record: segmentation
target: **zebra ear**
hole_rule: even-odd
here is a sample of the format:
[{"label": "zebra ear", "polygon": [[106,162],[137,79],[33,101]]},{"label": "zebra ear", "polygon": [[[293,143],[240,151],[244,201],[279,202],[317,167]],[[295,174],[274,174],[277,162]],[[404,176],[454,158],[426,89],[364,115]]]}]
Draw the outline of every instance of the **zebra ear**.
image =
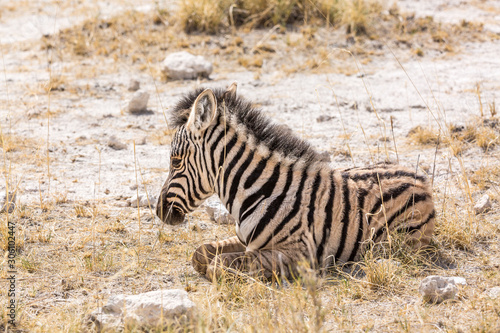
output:
[{"label": "zebra ear", "polygon": [[228,88],[224,94],[224,98],[226,99],[233,98],[233,100],[236,96],[237,88],[237,82],[233,82]]},{"label": "zebra ear", "polygon": [[189,117],[185,126],[188,130],[195,131],[201,131],[207,128],[214,119],[215,119],[217,107],[217,102],[214,94],[211,89],[206,89],[197,97],[192,107],[190,112]]}]

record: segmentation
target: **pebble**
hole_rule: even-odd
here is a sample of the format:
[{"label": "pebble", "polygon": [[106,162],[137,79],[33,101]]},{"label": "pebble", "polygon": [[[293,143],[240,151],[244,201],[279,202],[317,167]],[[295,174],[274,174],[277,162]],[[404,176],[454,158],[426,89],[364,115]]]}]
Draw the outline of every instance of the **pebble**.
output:
[{"label": "pebble", "polygon": [[149,93],[144,91],[138,90],[133,95],[131,99],[128,104],[127,108],[129,112],[133,114],[136,113],[141,113],[147,111],[147,105],[150,97]]},{"label": "pebble", "polygon": [[474,207],[474,211],[476,214],[480,214],[488,211],[492,207],[490,199],[488,194],[485,194],[479,199]]},{"label": "pebble", "polygon": [[140,82],[134,79],[131,79],[129,83],[128,90],[134,92],[140,89]]},{"label": "pebble", "polygon": [[326,115],[322,115],[320,116],[315,120],[320,123],[332,120],[334,118],[331,116]]},{"label": "pebble", "polygon": [[131,198],[128,201],[128,202],[130,206],[135,208],[140,207],[149,207],[150,204],[153,209],[154,207],[156,202],[156,198],[150,196],[148,202],[148,197],[144,194],[139,194],[139,196],[135,195]]},{"label": "pebble", "polygon": [[107,145],[111,148],[115,150],[122,150],[127,148],[127,145],[117,140],[115,136],[111,136],[108,140]]}]

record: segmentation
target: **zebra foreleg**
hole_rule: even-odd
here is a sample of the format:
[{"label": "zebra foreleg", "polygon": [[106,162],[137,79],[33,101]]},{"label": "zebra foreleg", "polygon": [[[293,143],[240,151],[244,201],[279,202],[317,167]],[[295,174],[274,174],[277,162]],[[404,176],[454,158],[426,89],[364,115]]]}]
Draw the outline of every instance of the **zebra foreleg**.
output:
[{"label": "zebra foreleg", "polygon": [[279,277],[287,279],[291,279],[297,275],[297,262],[295,256],[287,255],[283,251],[275,250],[261,250],[257,251],[234,253],[224,253],[213,258],[211,262],[207,267],[205,276],[210,280],[216,280],[227,272],[237,275],[246,275],[254,277],[269,279]]},{"label": "zebra foreleg", "polygon": [[220,241],[204,244],[197,248],[193,255],[192,260],[192,264],[195,270],[202,275],[206,275],[207,267],[211,262],[215,256],[225,253],[237,252],[241,252],[245,251],[245,247],[239,240],[237,236],[236,236]]}]

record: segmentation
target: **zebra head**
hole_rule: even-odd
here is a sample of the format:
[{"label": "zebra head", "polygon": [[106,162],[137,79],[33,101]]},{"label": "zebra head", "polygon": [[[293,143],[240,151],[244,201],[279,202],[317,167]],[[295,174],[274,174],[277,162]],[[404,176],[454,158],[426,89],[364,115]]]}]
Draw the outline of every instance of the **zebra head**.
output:
[{"label": "zebra head", "polygon": [[192,212],[214,193],[213,177],[209,175],[205,153],[206,152],[204,138],[206,130],[215,119],[217,112],[217,100],[212,90],[207,89],[198,95],[191,107],[185,110],[187,121],[177,129],[171,144],[170,173],[162,188],[157,205],[156,214],[165,223],[175,225],[183,222],[185,214]]}]

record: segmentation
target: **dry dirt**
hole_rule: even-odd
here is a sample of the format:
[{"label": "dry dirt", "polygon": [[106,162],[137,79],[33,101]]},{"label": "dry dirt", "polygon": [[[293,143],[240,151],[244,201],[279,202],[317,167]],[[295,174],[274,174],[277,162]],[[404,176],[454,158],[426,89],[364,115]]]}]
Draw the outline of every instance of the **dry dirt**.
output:
[{"label": "dry dirt", "polygon": [[[165,43],[155,48],[134,49],[128,36],[118,41],[121,54],[70,53],[68,45],[78,45],[78,40],[55,38],[62,29],[80,28],[86,20],[106,20],[134,10],[147,15],[158,8],[152,1],[121,1],[60,3],[48,0],[39,2],[21,1],[16,5],[0,0],[0,39],[2,51],[2,71],[0,89],[0,123],[3,137],[1,189],[17,187],[17,211],[9,217],[2,213],[2,224],[9,218],[15,220],[19,245],[17,284],[19,328],[30,331],[79,331],[86,315],[112,293],[136,293],[162,288],[187,288],[204,313],[213,313],[199,326],[207,330],[250,330],[257,310],[246,314],[245,301],[231,310],[224,305],[233,301],[217,295],[222,292],[199,277],[190,266],[190,253],[204,241],[232,235],[232,227],[211,222],[203,210],[192,215],[185,226],[172,228],[160,224],[149,208],[127,208],[127,200],[137,193],[149,195],[153,203],[168,173],[169,149],[168,111],[182,94],[197,86],[225,87],[236,80],[239,93],[255,103],[273,120],[287,125],[318,149],[327,152],[336,167],[357,166],[389,160],[418,168],[433,178],[436,200],[442,226],[450,220],[474,236],[442,228],[436,243],[447,263],[437,268],[401,273],[408,281],[400,281],[393,291],[371,292],[353,277],[340,279],[350,286],[344,291],[332,277],[322,280],[320,297],[326,312],[323,329],[353,331],[500,331],[500,303],[484,296],[485,289],[500,285],[499,210],[500,155],[498,115],[492,115],[500,98],[500,4],[496,1],[399,1],[400,12],[414,11],[417,18],[432,15],[438,24],[484,23],[483,29],[445,46],[424,40],[396,42],[386,36],[375,39],[350,39],[343,33],[319,29],[311,33],[297,28],[282,32],[255,31],[216,36],[189,36],[164,32]],[[213,61],[215,70],[208,81],[166,81],[159,72],[160,62],[168,52],[189,48]],[[465,276],[469,284],[458,301],[435,306],[423,305],[416,288],[424,275],[436,274]],[[149,112],[138,116],[127,113],[126,104],[132,93],[127,90],[131,78],[140,81],[142,89],[150,93]],[[449,144],[449,125],[492,129],[484,148],[478,146],[478,139]],[[407,136],[417,125],[430,130],[432,135],[441,134],[439,148],[434,141],[423,145]],[[474,216],[471,206],[485,193],[490,195],[494,208],[484,215]],[[230,51],[240,38],[247,52],[239,56],[232,55]],[[128,148],[118,151],[107,145],[112,136]],[[247,50],[264,44],[271,49],[255,55]],[[8,298],[2,281],[0,293],[2,312]],[[0,277],[6,277],[6,251],[0,269]],[[172,4],[159,2],[159,8],[170,8]],[[307,62],[319,56],[316,66]],[[227,316],[225,323],[214,316]],[[255,67],[246,62],[261,61]],[[316,329],[304,324],[307,331]]]}]

